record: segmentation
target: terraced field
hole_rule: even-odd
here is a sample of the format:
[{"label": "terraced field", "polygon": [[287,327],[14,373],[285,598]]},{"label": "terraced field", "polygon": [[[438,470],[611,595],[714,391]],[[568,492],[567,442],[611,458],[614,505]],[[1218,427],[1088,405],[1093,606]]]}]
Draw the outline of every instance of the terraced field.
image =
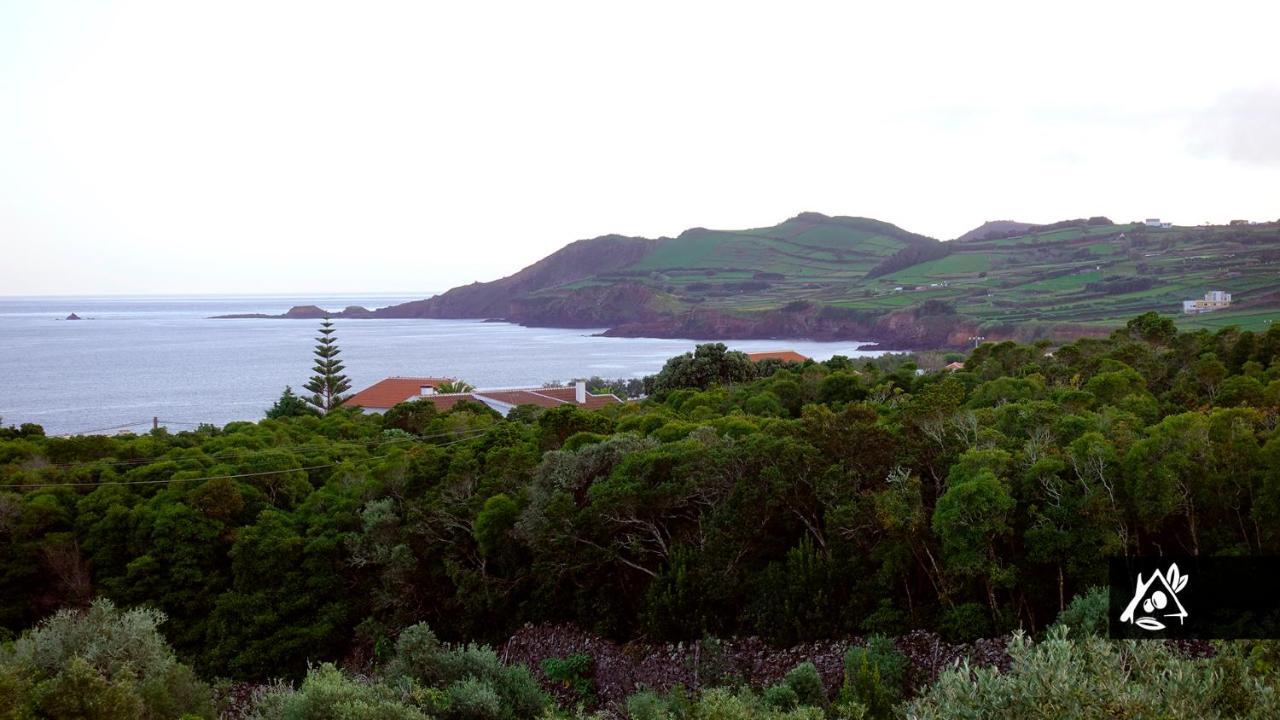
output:
[{"label": "terraced field", "polygon": [[[867,277],[871,270],[905,248],[934,246],[940,243],[873,220],[804,214],[773,227],[738,231],[695,229],[659,244],[649,255],[621,272],[542,291],[550,294],[627,278],[650,285],[688,305],[746,312],[769,310],[800,300],[874,312],[900,310],[934,299],[952,304],[960,314],[991,324],[1042,322],[1110,325],[1151,309],[1176,317],[1187,327],[1218,327],[1235,322],[1251,327],[1263,327],[1280,312],[1280,226],[1150,228],[1133,224],[1082,225],[989,240],[955,241],[943,244],[946,256],[915,263],[878,277]],[[1205,316],[1181,316],[1181,302],[1213,289],[1233,292],[1236,308]]]},{"label": "terraced field", "polygon": [[[1021,232],[943,242],[873,219],[804,213],[772,227],[743,230],[690,229],[677,237],[645,242],[633,260],[591,268],[610,254],[590,253],[593,243],[618,243],[617,236],[581,241],[502,281],[463,287],[401,311],[407,316],[492,317],[492,308],[516,307],[510,319],[538,324],[572,323],[585,316],[630,327],[628,333],[705,331],[782,334],[814,332],[815,323],[828,323],[821,332],[884,331],[886,323],[901,328],[900,319],[955,314],[957,333],[990,329],[1004,336],[1015,336],[1017,327],[1036,327],[1057,334],[1075,329],[1101,330],[1153,309],[1189,328],[1218,328],[1233,324],[1255,330],[1267,328],[1280,314],[1280,224],[1153,228],[1140,224],[1116,224],[1104,218],[1062,222]],[[1208,315],[1183,316],[1182,301],[1201,297],[1209,290],[1227,290],[1235,296],[1232,308]],[[765,316],[792,313],[794,322]],[[467,293],[484,301],[469,302]]]}]

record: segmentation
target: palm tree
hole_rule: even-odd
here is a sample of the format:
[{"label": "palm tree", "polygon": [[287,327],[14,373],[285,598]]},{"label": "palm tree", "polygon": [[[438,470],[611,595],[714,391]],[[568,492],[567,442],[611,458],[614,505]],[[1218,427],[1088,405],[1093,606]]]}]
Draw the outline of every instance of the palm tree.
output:
[{"label": "palm tree", "polygon": [[443,394],[458,393],[466,393],[475,390],[475,387],[467,382],[455,379],[443,382],[436,386],[436,391]]}]

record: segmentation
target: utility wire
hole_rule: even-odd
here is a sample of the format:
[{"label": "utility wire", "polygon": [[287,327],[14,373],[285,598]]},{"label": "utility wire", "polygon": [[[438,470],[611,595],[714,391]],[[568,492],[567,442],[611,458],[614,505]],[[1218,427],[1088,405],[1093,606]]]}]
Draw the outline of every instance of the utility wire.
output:
[{"label": "utility wire", "polygon": [[112,430],[120,430],[147,424],[151,424],[153,420],[146,420],[135,422],[109,427],[84,430],[58,434],[53,437],[65,438],[79,435],[87,435],[106,432]]}]

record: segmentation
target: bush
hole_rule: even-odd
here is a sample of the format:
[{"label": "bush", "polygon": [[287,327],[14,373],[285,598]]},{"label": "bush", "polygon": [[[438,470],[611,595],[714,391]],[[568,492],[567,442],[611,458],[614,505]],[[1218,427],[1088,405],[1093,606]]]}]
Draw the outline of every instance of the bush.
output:
[{"label": "bush", "polygon": [[1092,636],[1078,640],[1069,639],[1067,626],[1056,626],[1045,641],[1035,645],[1019,632],[1009,644],[1012,667],[1004,673],[989,667],[972,668],[966,664],[946,672],[905,709],[908,717],[926,720],[960,717],[1030,720],[1071,717],[1123,717],[1141,718],[1192,717],[1280,717],[1280,700],[1272,689],[1232,652],[1213,658],[1187,658],[1162,642],[1114,641]]},{"label": "bush", "polygon": [[61,610],[34,629],[24,632],[9,648],[0,648],[0,717],[84,718],[173,717],[186,714],[202,717],[213,717],[210,688],[198,680],[187,666],[180,664],[157,628],[166,618],[161,612],[145,609],[121,611],[106,599],[96,601],[86,610]]},{"label": "bush", "polygon": [[1074,598],[1058,616],[1054,625],[1066,628],[1069,632],[1069,638],[1078,639],[1091,635],[1105,637],[1108,633],[1109,594],[1106,587],[1096,587]]},{"label": "bush", "polygon": [[825,687],[815,665],[811,662],[804,662],[788,672],[784,679],[783,683],[793,691],[800,705],[816,707],[824,707],[827,703]]},{"label": "bush", "polygon": [[767,707],[753,694],[747,690],[742,690],[735,693],[727,689],[716,688],[705,692],[694,705],[694,711],[691,717],[701,720],[823,720],[824,714],[820,709],[811,707],[800,707],[790,710],[778,710]]},{"label": "bush", "polygon": [[672,717],[668,709],[668,702],[661,696],[651,690],[644,690],[629,697],[626,703],[626,711],[628,720],[667,720]]},{"label": "bush", "polygon": [[411,678],[429,685],[440,685],[444,680],[438,664],[438,659],[443,649],[437,637],[426,623],[419,623],[402,630],[396,642],[394,655],[386,669],[386,674],[392,678]]},{"label": "bush", "polygon": [[887,718],[893,716],[894,706],[903,698],[907,665],[906,657],[894,647],[892,641],[883,636],[871,636],[865,646],[851,648],[845,655],[845,677],[840,700],[847,704],[855,704],[864,708],[867,716],[873,718]]},{"label": "bush", "polygon": [[[490,647],[472,644],[459,648],[444,648],[425,622],[404,629],[397,641],[395,655],[387,665],[386,674],[390,681],[419,683],[427,687],[447,688],[447,707],[435,711],[442,718],[477,718],[510,719],[538,717],[546,708],[549,701],[525,666],[504,666]],[[493,707],[496,714],[482,715]],[[491,696],[497,699],[496,705],[487,700]]]},{"label": "bush", "polygon": [[385,685],[360,682],[348,677],[330,663],[309,671],[301,686],[296,691],[270,692],[259,700],[251,714],[251,720],[427,720],[427,716],[420,711],[400,701],[392,690]]},{"label": "bush", "polygon": [[543,671],[549,680],[573,691],[579,700],[589,702],[595,695],[595,683],[591,676],[594,663],[591,657],[583,653],[576,653],[564,658],[544,658],[541,663]]},{"label": "bush", "polygon": [[[666,698],[651,691],[641,691],[627,700],[627,718],[631,720],[824,720],[825,714],[820,708],[798,705],[794,690],[784,682],[767,689],[762,695],[757,695],[745,688],[734,690],[719,688],[707,690],[694,700],[688,699],[678,685]],[[832,717],[836,720],[861,720],[858,707],[838,707]]]},{"label": "bush", "polygon": [[800,704],[800,699],[795,690],[789,685],[784,682],[767,688],[762,695],[762,701],[766,707],[776,710],[791,710]]},{"label": "bush", "polygon": [[475,677],[469,677],[451,684],[448,689],[449,706],[447,716],[461,720],[491,720],[505,716],[502,700],[490,684]]}]

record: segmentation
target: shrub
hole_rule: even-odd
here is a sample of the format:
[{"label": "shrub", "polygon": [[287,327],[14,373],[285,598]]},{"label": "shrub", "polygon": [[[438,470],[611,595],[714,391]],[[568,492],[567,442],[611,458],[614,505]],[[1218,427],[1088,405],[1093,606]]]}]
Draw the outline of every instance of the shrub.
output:
[{"label": "shrub", "polygon": [[418,623],[403,630],[396,642],[394,655],[386,669],[386,674],[393,678],[412,678],[429,685],[440,685],[443,679],[437,660],[442,651],[442,647],[437,637],[426,623]]},{"label": "shrub", "polygon": [[823,720],[824,714],[820,709],[812,707],[800,707],[787,711],[768,708],[753,694],[747,690],[733,692],[727,689],[716,688],[705,692],[696,702],[692,716],[700,720]]},{"label": "shrub", "polygon": [[550,680],[572,690],[579,700],[588,701],[595,695],[595,685],[592,675],[594,662],[590,656],[583,653],[576,653],[564,658],[544,658],[541,663],[543,671]]},{"label": "shrub", "polygon": [[1280,717],[1280,698],[1233,653],[1213,658],[1187,658],[1162,642],[1114,641],[1094,636],[1071,641],[1066,626],[1055,626],[1044,641],[1035,645],[1019,632],[1009,644],[1012,667],[1004,673],[989,667],[970,668],[967,663],[945,672],[905,709],[908,717],[929,720],[958,717],[1031,720],[1068,716],[1089,718],[1122,716],[1137,718],[1192,717]]},{"label": "shrub", "polygon": [[[447,707],[435,710],[434,714],[442,718],[471,718],[482,717],[500,719],[538,717],[546,708],[549,701],[525,666],[504,666],[490,647],[471,644],[458,648],[444,648],[425,622],[404,629],[397,641],[395,655],[385,668],[388,679],[397,682],[421,683],[427,687],[447,688]],[[494,715],[481,715],[490,707],[498,708]],[[487,701],[490,695],[498,700],[496,707]]]},{"label": "shrub", "polygon": [[661,695],[649,690],[644,690],[629,697],[626,703],[626,711],[628,720],[669,720],[672,716],[668,709],[668,703]]},{"label": "shrub", "polygon": [[118,610],[110,600],[102,599],[93,603],[86,611],[62,610],[17,640],[6,660],[31,668],[39,672],[52,673],[66,666],[73,657],[83,658],[91,667],[107,676],[117,676],[123,673],[144,676],[160,674],[177,660],[157,628],[166,619],[162,612],[146,609]]},{"label": "shrub", "polygon": [[498,694],[490,684],[474,677],[469,677],[451,684],[448,689],[449,706],[447,716],[461,720],[494,720],[505,716],[502,701]]},{"label": "shrub", "polygon": [[776,710],[791,710],[800,704],[800,699],[795,690],[789,685],[784,682],[767,688],[762,695],[762,701],[766,707]]},{"label": "shrub", "polygon": [[401,702],[390,688],[381,684],[360,682],[345,675],[330,663],[309,671],[301,686],[295,691],[273,692],[262,697],[251,712],[251,720],[426,720],[427,716],[420,711]]},{"label": "shrub", "polygon": [[1096,587],[1074,598],[1058,616],[1054,625],[1066,628],[1069,632],[1069,637],[1079,639],[1089,635],[1106,636],[1108,631],[1109,596],[1106,587]]},{"label": "shrub", "polygon": [[855,704],[864,708],[867,716],[873,718],[892,718],[894,706],[903,697],[907,664],[905,656],[895,648],[891,640],[879,635],[869,638],[865,646],[851,648],[845,655],[845,677],[840,700],[847,704]]},{"label": "shrub", "polygon": [[187,714],[203,717],[213,717],[210,688],[198,680],[187,666],[180,664],[157,628],[166,617],[158,611],[143,609],[121,611],[106,599],[96,601],[86,610],[61,610],[35,628],[25,632],[9,647],[0,650],[0,717],[88,718],[171,717]]},{"label": "shrub", "polygon": [[791,670],[785,677],[783,683],[793,691],[800,705],[818,707],[824,707],[827,703],[825,687],[815,665],[811,662],[804,662]]},{"label": "shrub", "polygon": [[549,704],[548,699],[527,667],[521,665],[505,666],[502,673],[491,680],[509,713],[502,716],[516,719],[539,716],[546,710]]},{"label": "shrub", "polygon": [[[630,720],[824,720],[826,716],[821,708],[797,705],[795,691],[784,682],[769,688],[760,696],[745,688],[734,690],[718,688],[708,690],[692,701],[687,698],[679,685],[666,697],[647,691],[641,691],[627,700],[627,716]],[[861,720],[857,707],[837,707],[831,717],[837,720]]]}]

